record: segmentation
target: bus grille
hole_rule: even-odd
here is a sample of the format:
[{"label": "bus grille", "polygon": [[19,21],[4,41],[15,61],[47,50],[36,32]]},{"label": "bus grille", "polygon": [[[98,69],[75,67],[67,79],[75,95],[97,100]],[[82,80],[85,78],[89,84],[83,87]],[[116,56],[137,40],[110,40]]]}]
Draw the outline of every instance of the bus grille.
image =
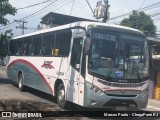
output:
[{"label": "bus grille", "polygon": [[127,88],[135,88],[143,86],[145,83],[144,82],[142,83],[116,83],[104,81],[98,79],[99,82],[105,85],[114,87]]},{"label": "bus grille", "polygon": [[116,99],[111,99],[111,100],[104,104],[103,106],[106,107],[110,107],[123,106],[128,106],[129,107],[131,105],[135,105],[133,106],[137,107],[137,104],[132,100]]},{"label": "bus grille", "polygon": [[136,97],[138,95],[122,95],[110,94],[105,94],[109,96],[120,97]]}]

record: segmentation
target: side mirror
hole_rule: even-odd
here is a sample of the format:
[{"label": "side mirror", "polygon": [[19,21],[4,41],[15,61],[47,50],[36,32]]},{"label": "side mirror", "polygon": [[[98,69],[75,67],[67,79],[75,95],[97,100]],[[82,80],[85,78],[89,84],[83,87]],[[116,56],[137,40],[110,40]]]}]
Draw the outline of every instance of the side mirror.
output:
[{"label": "side mirror", "polygon": [[87,37],[83,40],[85,40],[84,43],[84,53],[87,54],[89,53],[91,40]]}]

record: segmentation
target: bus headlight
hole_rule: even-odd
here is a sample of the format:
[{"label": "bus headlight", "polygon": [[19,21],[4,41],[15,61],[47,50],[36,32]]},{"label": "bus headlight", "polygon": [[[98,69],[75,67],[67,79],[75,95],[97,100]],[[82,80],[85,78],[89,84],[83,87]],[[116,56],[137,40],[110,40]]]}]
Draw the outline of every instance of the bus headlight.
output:
[{"label": "bus headlight", "polygon": [[148,88],[144,89],[140,94],[142,96],[146,96],[148,94],[149,90]]},{"label": "bus headlight", "polygon": [[89,85],[90,90],[91,90],[96,93],[101,95],[104,94],[102,90],[96,86],[91,83],[87,82],[88,87]]}]

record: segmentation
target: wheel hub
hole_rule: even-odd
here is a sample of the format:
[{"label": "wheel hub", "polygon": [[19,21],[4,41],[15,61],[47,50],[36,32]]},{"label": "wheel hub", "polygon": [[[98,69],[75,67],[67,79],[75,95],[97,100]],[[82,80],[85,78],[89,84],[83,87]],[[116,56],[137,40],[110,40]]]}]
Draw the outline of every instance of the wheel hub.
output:
[{"label": "wheel hub", "polygon": [[64,90],[60,90],[58,96],[58,100],[59,104],[61,104],[63,106],[65,99],[65,97]]}]

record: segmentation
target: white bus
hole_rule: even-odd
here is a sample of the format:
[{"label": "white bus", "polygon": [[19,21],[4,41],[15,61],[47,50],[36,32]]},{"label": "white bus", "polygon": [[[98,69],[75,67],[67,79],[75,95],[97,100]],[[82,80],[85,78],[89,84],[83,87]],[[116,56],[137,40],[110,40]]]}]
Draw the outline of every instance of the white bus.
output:
[{"label": "white bus", "polygon": [[143,33],[137,30],[126,27],[104,23],[92,22],[87,22],[83,21],[69,24],[32,33],[16,37],[10,40],[9,53],[9,62],[7,66],[7,73],[10,79],[18,83],[18,88],[22,91],[25,85],[26,86],[33,88],[55,96],[56,96],[58,105],[62,108],[66,108],[68,101],[69,101],[84,107],[101,108],[125,108],[132,107],[143,108],[147,107],[148,97],[149,61],[147,44],[146,39]]}]

